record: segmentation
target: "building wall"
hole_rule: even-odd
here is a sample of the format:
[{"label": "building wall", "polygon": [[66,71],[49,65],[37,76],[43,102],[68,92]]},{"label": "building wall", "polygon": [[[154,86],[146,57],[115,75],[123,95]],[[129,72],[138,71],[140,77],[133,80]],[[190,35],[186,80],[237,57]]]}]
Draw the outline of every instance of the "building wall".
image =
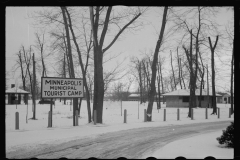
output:
[{"label": "building wall", "polygon": [[[187,108],[189,106],[189,102],[182,102],[182,99],[179,99],[179,96],[166,96],[166,107],[172,107],[179,108],[177,107],[182,108]],[[204,100],[202,101],[201,102],[201,107],[207,107],[208,102],[207,97],[208,96],[204,96]],[[212,99],[210,98],[212,97],[209,97],[209,102],[211,107],[211,105]],[[199,105],[198,96],[197,98],[197,106]]]},{"label": "building wall", "polygon": [[217,97],[217,103],[223,103],[223,97]]},{"label": "building wall", "polygon": [[[224,103],[230,104],[231,102],[231,96],[226,94],[227,95],[223,95],[222,100],[223,104]],[[234,98],[234,97],[233,96],[233,98]]]},{"label": "building wall", "polygon": [[139,101],[141,99],[138,97],[128,97],[128,101]]},{"label": "building wall", "polygon": [[166,98],[166,107],[172,107],[179,108],[177,107],[181,108],[188,107],[189,103],[190,102],[182,102],[182,99],[179,99],[179,96],[166,96],[165,100]]}]

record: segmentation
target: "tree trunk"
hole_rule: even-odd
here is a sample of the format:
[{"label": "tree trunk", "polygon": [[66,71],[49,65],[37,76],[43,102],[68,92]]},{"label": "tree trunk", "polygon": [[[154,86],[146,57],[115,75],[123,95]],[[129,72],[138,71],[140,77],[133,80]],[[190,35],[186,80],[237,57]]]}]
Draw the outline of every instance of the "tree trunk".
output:
[{"label": "tree trunk", "polygon": [[[70,37],[68,25],[67,19],[65,13],[65,7],[61,7],[64,23],[66,34],[67,41],[68,55],[70,64],[68,65],[70,65],[70,69],[69,69],[71,73],[70,76],[70,78],[75,78],[75,75],[73,63],[72,54],[71,48]],[[75,126],[75,112],[77,108],[78,104],[78,98],[73,98],[73,126]]]},{"label": "tree trunk", "polygon": [[200,90],[200,94],[199,107],[201,107],[202,95],[202,89],[205,89],[203,87],[204,73],[204,69],[203,67],[203,72],[201,78]]},{"label": "tree trunk", "polygon": [[208,72],[208,63],[207,65],[207,91],[208,103],[207,108],[209,108],[209,85]]},{"label": "tree trunk", "polygon": [[171,64],[173,77],[174,86],[174,90],[176,90],[176,84],[174,71],[172,61],[172,53],[170,49],[171,60]]},{"label": "tree trunk", "polygon": [[205,71],[204,66],[202,60],[201,54],[199,52],[199,56],[201,61],[202,67],[201,80],[200,90],[200,94],[199,107],[201,107],[201,103],[202,99],[201,101],[202,93],[202,89],[204,89],[204,77]]},{"label": "tree trunk", "polygon": [[78,109],[78,115],[80,118],[80,111],[82,102],[82,98],[81,97],[79,102]]},{"label": "tree trunk", "polygon": [[[145,94],[144,99],[145,103],[147,99],[148,102],[149,96],[148,92],[149,94],[149,88],[150,82],[149,78],[148,63],[146,62],[146,66],[144,62],[145,62],[144,60],[142,61],[144,73],[144,86]],[[145,81],[147,84],[145,86]],[[146,78],[146,81],[145,80]]]},{"label": "tree trunk", "polygon": [[[192,29],[190,32],[190,51],[189,53],[188,51],[183,45],[183,47],[185,51],[186,55],[187,58],[189,63],[190,77],[189,85],[190,91],[189,107],[188,117],[190,118],[191,116],[191,109],[194,107],[196,107],[196,100],[195,100],[196,98],[195,93],[194,78],[193,65],[192,50]],[[189,54],[190,53],[190,56]]]},{"label": "tree trunk", "polygon": [[[166,93],[165,92],[163,87],[163,83],[162,72],[162,64],[160,62],[159,66],[159,70],[161,82],[162,88],[162,94]],[[163,105],[165,103],[164,100],[164,96],[163,99]],[[159,56],[159,61],[160,59],[160,54]]]},{"label": "tree trunk", "polygon": [[143,73],[143,101],[145,104],[146,100],[146,74]]},{"label": "tree trunk", "polygon": [[[26,58],[26,54],[25,57],[25,61],[27,62],[28,60],[27,68],[30,81],[31,94],[33,95],[33,84],[32,86],[33,82],[32,78],[29,67],[31,58],[31,48],[30,46],[30,50],[29,57],[30,55],[29,60]],[[32,105],[34,102],[33,101],[33,97],[32,100]]]},{"label": "tree trunk", "polygon": [[161,101],[160,97],[161,99],[160,85],[160,64],[159,64],[160,62],[161,64],[160,59],[159,57],[158,69],[157,67],[158,71],[158,94],[159,92],[158,97],[159,105],[159,109],[161,109]]},{"label": "tree trunk", "polygon": [[211,39],[212,38],[208,37],[210,46],[211,54],[211,58],[212,74],[212,103],[213,111],[211,115],[214,114],[218,115],[217,114],[216,101],[215,85],[215,76],[214,61],[214,51],[216,47],[218,41],[218,37],[217,35],[216,40],[214,46],[212,46]]},{"label": "tree trunk", "polygon": [[185,90],[186,88],[185,83],[182,73],[181,61],[181,57],[179,60],[180,67],[181,71],[180,69],[181,73],[181,77],[184,87]]},{"label": "tree trunk", "polygon": [[33,84],[32,82],[33,88],[32,86],[33,90],[32,94],[33,93],[32,95],[33,107],[33,115],[32,119],[36,119],[36,99],[35,94],[36,96],[35,92],[36,94],[35,88],[36,90],[36,78],[35,69],[35,65],[34,52],[33,54],[33,58],[32,56],[33,60]]},{"label": "tree trunk", "polygon": [[65,39],[65,35],[63,34],[64,45],[65,45],[66,50],[65,55],[66,53],[66,58],[67,66],[69,77],[71,77],[71,72],[70,67],[71,69],[70,64],[68,51],[68,47],[67,43]]},{"label": "tree trunk", "polygon": [[178,46],[177,49],[177,56],[178,64],[179,72],[179,76],[180,86],[182,90],[181,76],[181,71],[179,59],[178,50]]},{"label": "tree trunk", "polygon": [[142,79],[141,68],[142,70],[141,64],[142,63],[138,61],[138,66],[139,66],[138,70],[139,76],[139,83],[140,87],[139,85],[140,89],[140,104],[144,103],[143,102],[143,93],[142,89],[143,91]]},{"label": "tree trunk", "polygon": [[102,113],[103,107],[104,89],[103,72],[102,60],[102,56],[98,56],[101,54],[102,54],[100,50],[99,49],[94,47],[94,81],[94,98],[93,107],[93,111],[96,110],[97,112],[97,123],[102,123]]},{"label": "tree trunk", "polygon": [[158,100],[155,100],[159,103],[157,103],[158,109],[161,109],[161,105],[160,96],[160,78],[158,74],[157,78],[158,86]]},{"label": "tree trunk", "polygon": [[[66,78],[66,52],[64,52],[64,61],[63,61],[63,77]],[[66,98],[64,98],[64,105],[66,105]],[[60,99],[61,100],[61,99]],[[60,101],[61,102],[61,101]]]},{"label": "tree trunk", "polygon": [[120,29],[118,33],[107,47],[103,49],[103,45],[108,28],[108,26],[110,19],[110,15],[112,10],[111,6],[107,8],[107,10],[102,30],[102,32],[100,35],[100,41],[98,38],[99,25],[99,20],[101,11],[101,7],[97,6],[94,14],[94,10],[93,7],[89,7],[90,13],[90,17],[92,33],[93,40],[94,62],[94,97],[93,110],[97,110],[97,123],[102,123],[103,102],[104,95],[104,91],[103,70],[103,53],[107,51],[116,41],[123,31],[138,18],[141,14],[141,13],[134,15],[133,19],[127,23],[124,27]]},{"label": "tree trunk", "polygon": [[[26,79],[25,80],[27,73],[26,73],[24,77],[23,65],[22,56],[22,55],[20,51],[19,50],[19,55],[18,55],[20,63],[21,73],[22,80],[23,86],[23,90],[26,90],[26,81],[25,83]],[[27,103],[26,94],[24,94],[24,103],[26,104]],[[24,53],[25,55],[25,51],[24,49]]]},{"label": "tree trunk", "polygon": [[164,7],[163,19],[162,20],[162,25],[158,41],[157,42],[154,54],[154,56],[151,69],[152,69],[152,75],[150,89],[149,101],[147,111],[147,121],[152,121],[152,112],[153,104],[155,93],[156,92],[155,89],[156,72],[156,65],[158,61],[158,56],[159,50],[161,46],[163,38],[164,31],[166,23],[167,11],[168,7]]},{"label": "tree trunk", "polygon": [[231,70],[231,114],[235,113],[234,112],[233,106],[234,100],[233,90],[234,80],[233,81],[234,67],[233,69],[234,65],[234,39],[233,41],[233,48],[232,55]]},{"label": "tree trunk", "polygon": [[[86,79],[86,69],[87,69],[85,66],[85,70],[84,68],[81,56],[81,53],[77,42],[76,39],[74,32],[72,28],[71,18],[66,7],[64,7],[68,16],[70,30],[72,34],[73,40],[77,49],[78,56],[79,58],[79,62],[80,64],[83,77],[83,84],[85,88],[87,102],[88,116],[88,122],[91,123],[91,115],[90,100],[89,92]],[[88,65],[86,62],[86,67]],[[79,113],[80,113],[80,110],[79,110],[78,109]],[[87,61],[88,63],[88,60]],[[81,103],[81,100],[80,101]],[[80,109],[80,106],[79,108]]]}]

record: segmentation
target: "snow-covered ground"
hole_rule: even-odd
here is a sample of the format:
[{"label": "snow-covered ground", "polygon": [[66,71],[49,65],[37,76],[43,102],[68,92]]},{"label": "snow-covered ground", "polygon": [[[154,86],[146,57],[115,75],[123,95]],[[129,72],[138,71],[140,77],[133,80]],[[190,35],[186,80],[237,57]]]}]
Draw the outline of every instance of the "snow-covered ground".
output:
[{"label": "snow-covered ground", "polygon": [[189,159],[203,159],[209,156],[213,157],[217,159],[233,159],[233,152],[234,152],[233,148],[227,148],[223,145],[220,145],[217,140],[216,142],[216,137],[220,137],[222,135],[222,131],[215,131],[217,132],[212,132],[184,139],[178,140],[177,140],[166,145],[158,150],[154,153],[153,153],[152,157],[155,157],[159,159],[174,159],[181,156],[186,158]]},{"label": "snow-covered ground", "polygon": [[[48,113],[50,109],[50,105],[48,104],[41,105],[37,103],[36,112],[36,116],[37,120],[28,119],[33,116],[32,111],[32,105],[30,100],[28,105],[17,105],[17,110],[15,105],[5,105],[6,109],[6,115],[5,119],[6,127],[6,150],[7,152],[20,146],[31,147],[48,143],[58,143],[76,138],[88,136],[93,136],[97,134],[142,127],[166,126],[167,125],[178,124],[178,125],[194,123],[207,122],[231,120],[234,120],[234,115],[229,119],[229,110],[230,104],[216,104],[220,109],[220,118],[216,115],[210,115],[213,109],[208,109],[208,119],[205,119],[205,108],[200,108],[194,109],[194,120],[187,118],[188,108],[180,108],[180,121],[177,121],[177,108],[166,108],[164,103],[161,110],[157,110],[156,103],[154,103],[152,117],[153,122],[149,123],[144,123],[144,111],[147,107],[147,103],[139,105],[139,120],[138,117],[138,101],[122,101],[122,117],[121,114],[121,103],[119,102],[104,101],[103,120],[103,124],[92,125],[88,123],[86,101],[83,101],[79,120],[79,126],[73,126],[72,113],[73,113],[71,104],[63,105],[63,102],[56,101],[53,107],[53,128],[47,128],[48,124]],[[19,111],[19,116],[20,120],[19,125],[20,130],[15,130],[15,113]],[[127,124],[123,124],[123,117],[124,109],[127,109]],[[166,121],[163,121],[163,109],[166,109]],[[27,116],[28,120],[26,123],[26,117]]]}]

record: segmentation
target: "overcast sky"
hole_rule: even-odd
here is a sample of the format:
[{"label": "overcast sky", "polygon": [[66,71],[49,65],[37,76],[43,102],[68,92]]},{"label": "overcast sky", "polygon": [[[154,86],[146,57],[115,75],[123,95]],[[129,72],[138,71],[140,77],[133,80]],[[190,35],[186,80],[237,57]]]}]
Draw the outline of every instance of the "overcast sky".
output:
[{"label": "overcast sky", "polygon": [[[132,56],[137,56],[142,57],[140,51],[149,50],[155,50],[156,41],[158,37],[157,33],[161,32],[160,31],[163,9],[163,8],[152,7],[141,19],[147,24],[140,30],[133,33],[124,34],[109,50],[109,54],[113,54],[122,53],[118,58],[112,60],[104,65],[105,69],[111,68],[121,61],[125,58],[127,59],[123,62],[124,66],[129,65],[129,58]],[[6,7],[6,21],[5,25],[6,29],[6,70],[10,72],[10,81],[7,82],[9,85],[15,82],[15,80],[19,80],[20,71],[19,69],[13,77],[11,70],[14,65],[17,58],[16,54],[19,50],[21,45],[23,45],[27,48],[35,43],[35,38],[34,34],[35,30],[32,25],[32,20],[27,18],[27,13],[30,13],[36,10],[41,10],[41,7]],[[226,61],[231,58],[228,53],[228,55],[220,59],[216,59],[217,67],[226,69],[221,74],[225,77],[216,77],[218,86],[216,86],[218,90],[222,90],[221,86],[227,88],[231,85],[228,83],[230,80],[230,67],[226,66],[224,68],[222,62]],[[227,11],[224,7],[222,7],[218,16],[217,21],[222,24],[227,24],[231,18],[233,13],[231,11]],[[162,55],[168,57],[166,60],[166,68],[168,69],[170,61],[169,60],[169,50],[165,53],[159,53]],[[54,67],[54,60],[50,60],[47,65],[49,69]],[[215,37],[212,37],[212,41],[215,41]],[[40,74],[38,77],[40,78]]]}]

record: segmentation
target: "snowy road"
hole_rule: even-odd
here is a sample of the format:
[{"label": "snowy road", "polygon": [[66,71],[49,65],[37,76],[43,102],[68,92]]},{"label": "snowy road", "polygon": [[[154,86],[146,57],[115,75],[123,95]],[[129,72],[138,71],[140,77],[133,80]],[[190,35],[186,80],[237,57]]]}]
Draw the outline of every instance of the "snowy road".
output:
[{"label": "snowy road", "polygon": [[224,129],[230,124],[230,121],[223,121],[219,122],[215,122],[181,125],[176,125],[160,127],[139,128],[103,134],[98,135],[82,139],[77,139],[59,144],[45,144],[30,148],[26,147],[7,153],[7,158],[30,158],[35,157],[40,159],[41,158],[51,159],[64,157],[69,158],[88,158],[92,157],[101,158],[117,158],[121,157],[132,158],[146,158],[150,156],[153,152],[167,144],[175,140],[178,140],[182,138],[200,134],[219,130]]}]

